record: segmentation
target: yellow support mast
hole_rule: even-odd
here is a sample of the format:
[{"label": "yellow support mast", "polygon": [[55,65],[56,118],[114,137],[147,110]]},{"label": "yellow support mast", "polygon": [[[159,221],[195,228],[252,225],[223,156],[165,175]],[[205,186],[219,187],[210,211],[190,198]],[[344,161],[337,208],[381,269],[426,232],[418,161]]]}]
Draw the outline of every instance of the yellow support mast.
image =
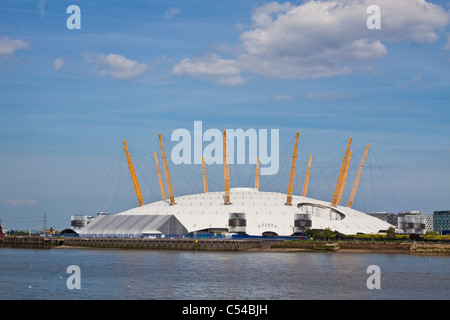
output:
[{"label": "yellow support mast", "polygon": [[257,157],[256,169],[255,182],[255,189],[259,190],[259,157]]},{"label": "yellow support mast", "polygon": [[297,157],[298,146],[299,132],[297,132],[296,137],[293,154],[292,159],[288,188],[287,195],[287,199],[285,205],[292,205],[292,197],[294,185],[296,167]]},{"label": "yellow support mast", "polygon": [[335,188],[331,205],[334,206],[338,203],[337,202],[339,195],[344,175],[348,157],[351,144],[352,140],[352,137],[350,137],[346,151],[344,157],[341,167],[337,182]]},{"label": "yellow support mast", "polygon": [[202,155],[202,169],[203,179],[204,193],[208,193],[208,185],[207,181],[206,170],[205,165],[204,158]]},{"label": "yellow support mast", "polygon": [[140,188],[133,165],[131,159],[126,142],[127,141],[123,140],[124,148],[126,155],[129,168],[132,180],[136,194],[139,205],[140,206],[145,205]]},{"label": "yellow support mast", "polygon": [[337,202],[336,200],[336,205],[340,205],[340,204],[345,186],[348,173],[349,167],[351,160],[352,155],[352,151],[350,151],[349,155],[346,162],[346,165],[342,181],[338,197]]},{"label": "yellow support mast", "polygon": [[154,155],[157,172],[160,186],[162,198],[162,200],[166,200],[166,196],[164,184],[162,178],[161,172],[158,160],[156,152],[154,152]]},{"label": "yellow support mast", "polygon": [[310,172],[311,165],[312,155],[310,155],[308,165],[306,174],[303,188],[302,195],[304,197],[306,197],[308,188]]},{"label": "yellow support mast", "polygon": [[225,129],[223,134],[224,140],[223,154],[224,158],[224,179],[225,199],[225,205],[229,205],[231,204],[230,199],[230,187],[229,170],[228,161],[227,150],[226,131]]},{"label": "yellow support mast", "polygon": [[159,139],[164,169],[167,186],[169,194],[170,201],[170,205],[174,205],[175,203],[172,185],[170,175],[168,166],[166,156],[163,145],[161,134],[159,132]]},{"label": "yellow support mast", "polygon": [[367,144],[361,163],[356,177],[354,183],[349,199],[347,206],[351,208],[353,204],[356,194],[360,180],[364,166],[367,154],[369,148],[369,144]]}]

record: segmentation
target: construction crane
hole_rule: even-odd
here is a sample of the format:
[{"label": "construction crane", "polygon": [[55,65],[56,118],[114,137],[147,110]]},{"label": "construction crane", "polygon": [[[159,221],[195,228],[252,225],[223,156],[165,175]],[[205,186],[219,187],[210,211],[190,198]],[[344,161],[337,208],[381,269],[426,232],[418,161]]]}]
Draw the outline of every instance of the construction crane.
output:
[{"label": "construction crane", "polygon": [[167,186],[170,200],[170,205],[175,205],[175,203],[172,185],[170,175],[168,166],[166,156],[163,145],[161,134],[159,132],[159,139],[164,169],[166,181]]},{"label": "construction crane", "polygon": [[202,169],[203,179],[204,193],[208,193],[208,185],[207,181],[206,170],[205,165],[204,158],[202,155]]},{"label": "construction crane", "polygon": [[128,149],[127,145],[125,140],[123,140],[124,148],[126,155],[130,172],[132,180],[136,194],[139,205],[139,206],[143,206],[144,202],[140,188],[132,162]]},{"label": "construction crane", "polygon": [[354,183],[349,199],[347,206],[351,208],[353,204],[356,194],[360,180],[362,173],[364,167],[365,161],[369,147],[369,144],[367,144],[359,169],[356,177]]},{"label": "construction crane", "polygon": [[308,188],[310,172],[311,165],[312,155],[310,155],[308,165],[306,174],[303,188],[302,195],[304,197],[306,197]]},{"label": "construction crane", "polygon": [[256,169],[255,180],[255,189],[259,190],[259,157],[257,157]]},{"label": "construction crane", "polygon": [[224,145],[223,150],[224,162],[223,160],[224,166],[224,179],[225,199],[225,205],[229,205],[231,204],[230,199],[230,188],[229,169],[228,162],[227,149],[226,130],[224,130],[224,135],[223,133],[224,141]]},{"label": "construction crane", "polygon": [[297,132],[296,137],[293,154],[292,159],[288,188],[287,195],[287,199],[285,205],[292,205],[292,197],[294,185],[296,167],[297,157],[298,146],[299,132]]},{"label": "construction crane", "polygon": [[166,200],[166,196],[165,189],[163,182],[160,168],[156,152],[154,152],[154,155],[157,172],[160,186],[162,198],[162,200]]},{"label": "construction crane", "polygon": [[338,201],[340,191],[343,180],[344,175],[350,148],[352,140],[352,137],[350,137],[341,167],[340,171],[333,196],[331,204],[332,206],[336,206]]}]

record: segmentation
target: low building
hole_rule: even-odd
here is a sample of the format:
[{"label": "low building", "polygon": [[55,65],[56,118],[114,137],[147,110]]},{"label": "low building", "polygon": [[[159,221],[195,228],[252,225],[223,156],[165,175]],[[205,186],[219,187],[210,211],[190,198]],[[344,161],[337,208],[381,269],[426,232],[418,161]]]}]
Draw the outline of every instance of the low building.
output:
[{"label": "low building", "polygon": [[434,211],[433,214],[433,230],[440,234],[449,234],[450,232],[450,210],[446,210],[448,211]]},{"label": "low building", "polygon": [[387,212],[369,212],[371,213],[366,213],[369,215],[377,218],[383,221],[387,222],[388,214]]},{"label": "low building", "polygon": [[188,233],[186,229],[175,216],[171,215],[99,215],[87,226],[77,231],[80,237],[105,238],[158,238],[168,236],[182,235]]},{"label": "low building", "polygon": [[370,213],[366,213],[369,215],[375,217],[392,225],[395,227],[397,227],[398,223],[398,218],[397,214],[385,212],[372,212]]},{"label": "low building", "polygon": [[387,220],[388,223],[396,227],[397,229],[398,223],[398,215],[393,213],[388,213]]},{"label": "low building", "polygon": [[397,230],[399,234],[425,234],[427,230],[426,224],[427,222],[427,215],[423,215],[421,211],[403,211],[398,214],[398,225]]},{"label": "low building", "polygon": [[431,215],[427,214],[426,216],[425,214],[426,220],[426,232],[430,232],[434,231],[434,228],[433,215]]},{"label": "low building", "polygon": [[7,231],[5,227],[4,226],[0,226],[0,237],[4,237],[6,235]]},{"label": "low building", "polygon": [[71,229],[77,231],[75,230],[79,230],[87,226],[94,218],[94,217],[86,215],[71,215]]}]

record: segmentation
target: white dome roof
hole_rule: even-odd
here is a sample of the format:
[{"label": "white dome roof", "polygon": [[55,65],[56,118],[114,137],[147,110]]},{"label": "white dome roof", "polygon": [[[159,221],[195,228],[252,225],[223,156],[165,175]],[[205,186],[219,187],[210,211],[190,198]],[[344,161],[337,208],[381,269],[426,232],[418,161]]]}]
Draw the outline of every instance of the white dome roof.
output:
[{"label": "white dome roof", "polygon": [[168,200],[155,202],[119,213],[119,215],[175,215],[189,232],[208,229],[228,229],[229,213],[245,213],[246,219],[246,233],[250,235],[261,235],[265,232],[274,232],[281,236],[288,236],[294,233],[294,215],[300,213],[311,213],[312,224],[311,229],[330,229],[344,234],[369,233],[376,233],[382,230],[387,230],[391,225],[379,219],[348,207],[338,206],[334,207],[328,202],[300,196],[293,195],[291,207],[286,205],[286,194],[275,192],[266,192],[251,188],[231,188],[231,205],[224,205],[224,192],[216,192],[204,193],[181,196],[175,198],[176,205],[171,205]]}]

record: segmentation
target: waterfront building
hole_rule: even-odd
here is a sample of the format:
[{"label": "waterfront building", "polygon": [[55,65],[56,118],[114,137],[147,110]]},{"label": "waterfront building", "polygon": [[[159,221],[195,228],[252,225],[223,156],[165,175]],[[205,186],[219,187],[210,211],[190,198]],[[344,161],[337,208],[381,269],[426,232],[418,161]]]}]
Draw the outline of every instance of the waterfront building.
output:
[{"label": "waterfront building", "polygon": [[370,213],[366,213],[369,215],[375,217],[384,221],[396,227],[398,226],[398,218],[397,214],[393,213],[383,212],[372,212]]},{"label": "waterfront building", "polygon": [[397,214],[392,213],[388,213],[387,220],[388,223],[396,227],[398,227],[398,218]]},{"label": "waterfront building", "polygon": [[426,228],[425,233],[434,231],[433,215],[427,214],[425,215],[424,215],[426,219]]},{"label": "waterfront building", "polygon": [[94,218],[94,217],[86,215],[71,215],[71,229],[75,231],[78,230],[79,230],[87,226]]},{"label": "waterfront building", "polygon": [[448,211],[434,211],[433,214],[433,230],[439,233],[440,234],[449,234],[450,232],[450,210],[446,210]]},{"label": "waterfront building", "polygon": [[388,214],[387,212],[369,212],[371,213],[366,213],[369,215],[377,218],[383,221],[387,222]]},{"label": "waterfront building", "polygon": [[385,212],[377,212],[367,213],[367,214],[387,222],[392,225],[396,227],[399,234],[424,234],[433,231],[433,215],[424,214],[420,211],[403,211],[397,214]]},{"label": "waterfront building", "polygon": [[84,228],[76,232],[82,237],[107,238],[115,237],[126,238],[159,238],[167,236],[182,235],[188,234],[186,229],[173,215],[152,215],[149,214],[145,215],[100,215]]},{"label": "waterfront building", "polygon": [[427,222],[427,215],[423,215],[421,211],[403,211],[398,214],[398,225],[397,230],[399,234],[425,234],[427,230],[426,224]]}]

